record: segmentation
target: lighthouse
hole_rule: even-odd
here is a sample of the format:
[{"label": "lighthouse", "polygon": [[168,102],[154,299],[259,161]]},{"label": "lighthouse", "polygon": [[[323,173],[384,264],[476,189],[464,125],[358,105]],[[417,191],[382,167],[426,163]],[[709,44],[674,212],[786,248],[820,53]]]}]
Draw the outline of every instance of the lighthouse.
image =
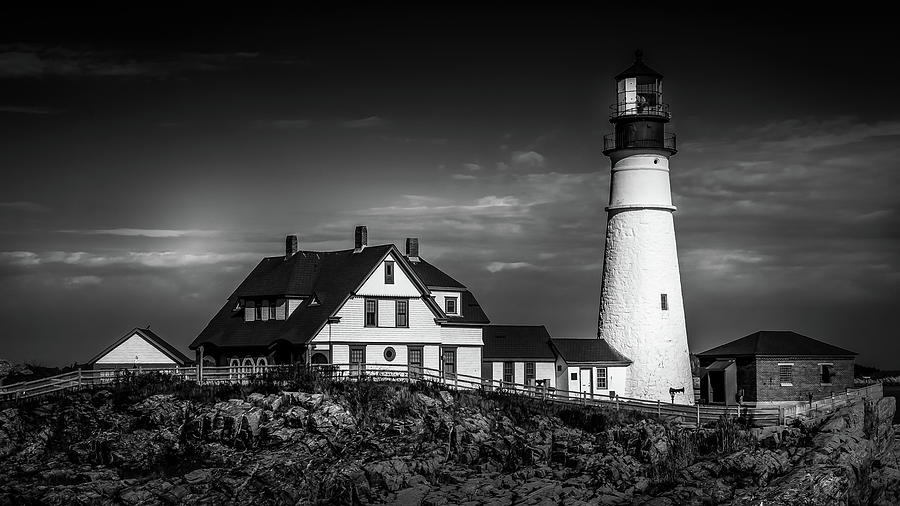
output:
[{"label": "lighthouse", "polygon": [[642,53],[637,51],[633,65],[616,76],[616,102],[611,106],[610,119],[615,132],[604,137],[604,153],[611,160],[611,179],[599,314],[598,337],[632,360],[627,376],[624,396],[659,401],[694,404],[693,387],[677,253],[669,175],[669,160],[676,152],[675,135],[666,129],[671,118],[667,104],[663,103],[662,84],[663,76],[642,62]]}]

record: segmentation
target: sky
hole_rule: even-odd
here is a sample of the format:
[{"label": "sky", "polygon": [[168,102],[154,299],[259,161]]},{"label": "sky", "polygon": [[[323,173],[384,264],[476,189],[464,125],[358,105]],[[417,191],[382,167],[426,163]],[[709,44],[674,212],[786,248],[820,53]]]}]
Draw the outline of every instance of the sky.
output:
[{"label": "sky", "polygon": [[670,162],[679,258],[690,348],[696,353],[759,330],[792,330],[858,352],[858,363],[900,369],[900,196],[900,107],[889,97],[897,85],[893,25],[869,12],[738,11],[573,9],[488,11],[447,5],[407,10],[376,6],[364,10],[344,6],[297,11],[156,9],[23,11],[0,7],[0,287],[0,358],[50,365],[84,362],[135,326],[148,326],[184,351],[260,258],[282,254],[285,234],[298,233],[302,250],[337,250],[352,247],[354,225],[367,225],[370,244],[395,243],[418,236],[422,256],[471,288],[494,324],[544,324],[556,338],[596,336],[609,181],[609,160],[601,154],[616,73],[629,66],[638,47],[646,63],[663,74],[679,151]]}]

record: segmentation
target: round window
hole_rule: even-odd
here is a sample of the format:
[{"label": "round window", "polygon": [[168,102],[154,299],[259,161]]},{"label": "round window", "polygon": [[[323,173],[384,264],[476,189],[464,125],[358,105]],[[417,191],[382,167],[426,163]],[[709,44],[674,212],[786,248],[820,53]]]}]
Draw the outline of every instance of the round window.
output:
[{"label": "round window", "polygon": [[384,351],[384,356],[387,361],[393,361],[396,356],[396,352],[394,348],[392,347],[387,347]]}]

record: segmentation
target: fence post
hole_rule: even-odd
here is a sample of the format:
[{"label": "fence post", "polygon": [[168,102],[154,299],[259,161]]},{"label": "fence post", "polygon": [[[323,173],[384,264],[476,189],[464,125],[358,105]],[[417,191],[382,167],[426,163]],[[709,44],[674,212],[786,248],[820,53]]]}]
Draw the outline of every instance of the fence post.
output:
[{"label": "fence post", "polygon": [[78,371],[78,386],[81,387],[82,385],[82,369],[79,368]]},{"label": "fence post", "polygon": [[657,406],[658,416],[661,416],[661,404],[659,399],[657,399]]},{"label": "fence post", "polygon": [[619,409],[619,398],[618,394],[616,394],[615,399],[615,404],[616,410],[618,413]]},{"label": "fence post", "polygon": [[696,422],[697,428],[699,428],[701,424],[700,407],[699,403],[697,404],[696,405]]}]

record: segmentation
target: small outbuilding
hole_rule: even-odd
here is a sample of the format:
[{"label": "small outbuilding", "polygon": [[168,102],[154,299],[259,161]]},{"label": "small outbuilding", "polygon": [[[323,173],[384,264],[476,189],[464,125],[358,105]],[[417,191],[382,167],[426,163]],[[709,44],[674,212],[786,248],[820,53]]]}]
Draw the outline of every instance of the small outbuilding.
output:
[{"label": "small outbuilding", "polygon": [[116,369],[180,367],[191,364],[191,360],[176,348],[149,329],[141,328],[134,328],[91,359],[86,365],[95,369]]},{"label": "small outbuilding", "polygon": [[557,375],[556,370],[557,358],[550,343],[551,337],[545,326],[509,325],[488,325],[483,328],[483,337],[484,343],[482,369],[482,378],[506,385],[514,384],[532,386],[543,386],[549,388],[557,388],[556,379]]},{"label": "small outbuilding", "polygon": [[553,338],[551,342],[559,359],[557,383],[559,389],[585,394],[615,397],[625,391],[628,373],[632,361],[613,348],[606,340],[598,338]]},{"label": "small outbuilding", "polygon": [[855,357],[857,353],[790,331],[760,331],[698,354],[700,365],[700,399],[702,403],[731,405],[740,403],[761,405],[798,402],[824,398],[834,393],[841,393],[853,386]]}]

